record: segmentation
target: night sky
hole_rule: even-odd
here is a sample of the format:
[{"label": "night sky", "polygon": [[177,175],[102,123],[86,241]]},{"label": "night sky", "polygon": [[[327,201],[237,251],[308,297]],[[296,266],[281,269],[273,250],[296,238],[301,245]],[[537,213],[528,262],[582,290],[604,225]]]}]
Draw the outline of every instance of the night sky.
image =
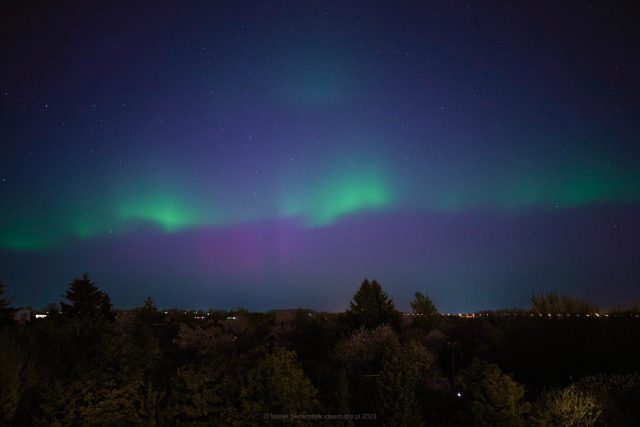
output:
[{"label": "night sky", "polygon": [[532,291],[567,291],[605,306],[640,299],[640,41],[634,31],[640,21],[640,7],[610,2],[447,2],[148,2],[135,6],[128,2],[4,2],[1,7],[0,126],[0,275],[14,304],[40,307],[59,300],[70,280],[86,271],[120,308],[137,306],[150,294],[161,307],[269,309],[300,306],[322,310],[343,310],[363,278],[376,278],[403,310],[416,290],[428,293],[443,312],[525,306]]}]

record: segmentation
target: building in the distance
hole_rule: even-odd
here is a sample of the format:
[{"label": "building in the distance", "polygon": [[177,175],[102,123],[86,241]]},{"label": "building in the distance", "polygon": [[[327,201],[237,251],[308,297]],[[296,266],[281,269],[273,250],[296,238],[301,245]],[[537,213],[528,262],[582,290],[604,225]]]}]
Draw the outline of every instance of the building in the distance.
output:
[{"label": "building in the distance", "polygon": [[31,321],[32,317],[32,311],[31,309],[26,307],[22,307],[22,308],[17,309],[14,314],[14,319],[17,323],[22,325],[26,323]]}]

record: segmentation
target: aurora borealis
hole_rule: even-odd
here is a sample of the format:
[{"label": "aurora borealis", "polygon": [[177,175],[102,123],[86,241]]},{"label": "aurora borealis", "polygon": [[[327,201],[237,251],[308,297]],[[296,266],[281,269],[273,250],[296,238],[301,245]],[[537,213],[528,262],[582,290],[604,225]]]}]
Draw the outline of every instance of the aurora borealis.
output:
[{"label": "aurora borealis", "polygon": [[633,32],[638,6],[593,5],[582,2],[506,5],[457,2],[280,3],[259,2],[169,3],[147,7],[125,4],[3,5],[0,139],[0,277],[16,303],[38,306],[57,301],[68,280],[87,270],[119,307],[139,305],[150,294],[163,306],[267,309],[297,306],[340,311],[363,277],[375,277],[403,309],[416,289],[428,293],[444,311],[524,305],[532,291],[565,290],[609,305],[640,297],[640,94],[640,46]]}]

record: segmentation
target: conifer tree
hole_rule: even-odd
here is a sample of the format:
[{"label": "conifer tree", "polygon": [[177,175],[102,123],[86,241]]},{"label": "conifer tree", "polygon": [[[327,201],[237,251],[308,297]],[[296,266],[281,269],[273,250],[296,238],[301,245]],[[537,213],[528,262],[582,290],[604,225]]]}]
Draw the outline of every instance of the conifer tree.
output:
[{"label": "conifer tree", "polygon": [[395,327],[398,326],[400,317],[392,300],[383,290],[379,283],[374,280],[371,282],[365,279],[353,297],[346,315],[352,328],[366,327],[364,328],[371,329],[383,324],[389,324]]},{"label": "conifer tree", "polygon": [[111,310],[112,306],[110,297],[96,286],[86,273],[79,278],[76,278],[69,286],[65,296],[69,303],[61,302],[62,315],[73,317],[100,323],[111,318]]}]

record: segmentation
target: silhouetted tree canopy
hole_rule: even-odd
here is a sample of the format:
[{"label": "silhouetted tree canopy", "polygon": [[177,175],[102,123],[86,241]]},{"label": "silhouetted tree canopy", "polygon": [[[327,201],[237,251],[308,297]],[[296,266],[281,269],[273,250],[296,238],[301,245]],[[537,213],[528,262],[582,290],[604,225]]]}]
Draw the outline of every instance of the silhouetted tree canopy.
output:
[{"label": "silhouetted tree canopy", "polygon": [[537,418],[545,425],[571,426],[590,427],[595,425],[602,413],[602,406],[592,394],[574,385],[571,385],[561,390],[553,390],[545,394],[542,400],[542,412]]},{"label": "silhouetted tree canopy", "polygon": [[370,283],[366,278],[355,294],[346,313],[347,318],[350,324],[353,328],[364,327],[368,329],[374,328],[380,325],[387,324],[397,327],[399,322],[400,316],[392,300],[375,280]]},{"label": "silhouetted tree canopy", "polygon": [[178,425],[230,425],[240,420],[240,415],[233,404],[232,396],[239,396],[239,385],[231,378],[225,375],[220,366],[214,366],[191,363],[178,369],[172,387],[172,392],[169,404],[169,413],[172,419]]},{"label": "silhouetted tree canopy", "polygon": [[35,384],[35,377],[33,369],[33,362],[29,357],[25,343],[21,341],[19,335],[8,328],[0,328],[0,425],[8,425],[11,420],[19,409],[22,398],[27,390]]},{"label": "silhouetted tree canopy", "polygon": [[603,409],[598,421],[607,426],[630,426],[637,425],[640,418],[640,374],[636,372],[627,374],[607,375],[600,374],[591,375],[582,379],[571,385],[586,394],[592,396],[596,400],[598,408]]},{"label": "silhouetted tree canopy", "polygon": [[[62,310],[52,305],[46,317],[39,316],[25,325],[12,321],[0,326],[0,425],[133,425],[162,426],[359,425],[356,419],[313,421],[303,418],[275,421],[270,415],[368,414],[376,419],[361,420],[373,425],[414,426],[552,426],[579,425],[636,426],[640,417],[640,364],[640,330],[636,314],[611,314],[607,316],[532,316],[530,311],[496,310],[481,316],[414,316],[392,326],[399,313],[377,282],[363,282],[345,316],[302,309],[266,312],[170,309],[159,311],[150,297],[138,308],[112,311],[109,297],[85,275],[70,283]],[[574,313],[585,309],[573,298],[544,295],[539,304]],[[411,305],[416,314],[436,311],[427,296],[418,293]],[[344,317],[353,322],[346,330]]]},{"label": "silhouetted tree canopy", "polygon": [[[295,352],[280,349],[258,362],[256,366],[249,372],[247,385],[242,392],[244,411],[248,425],[264,425],[264,414],[313,414],[320,408],[317,399],[318,390],[311,384],[309,379],[298,365]],[[301,420],[297,422],[292,422],[293,425],[305,425],[309,423]]]},{"label": "silhouetted tree canopy", "polygon": [[144,302],[143,309],[149,311],[157,311],[157,308],[151,296],[148,296],[145,300]]},{"label": "silhouetted tree canopy", "polygon": [[11,322],[13,316],[14,310],[10,306],[10,301],[5,298],[4,294],[6,287],[1,281],[0,284],[0,324]]},{"label": "silhouetted tree canopy", "polygon": [[65,296],[69,303],[61,302],[61,308],[64,315],[93,318],[100,318],[105,319],[110,316],[112,305],[110,297],[96,286],[86,273],[79,278],[70,283],[68,289],[65,294]]},{"label": "silhouetted tree canopy", "polygon": [[548,292],[550,293],[532,294],[531,299],[532,311],[537,314],[589,314],[598,312],[599,308],[595,305],[583,299],[565,294],[560,296],[555,292]]},{"label": "silhouetted tree canopy", "polygon": [[137,313],[139,319],[143,322],[150,324],[161,322],[163,319],[163,314],[158,311],[153,299],[150,296],[146,298],[142,307],[138,308]]},{"label": "silhouetted tree canopy", "polygon": [[90,280],[89,276],[85,273],[82,277],[76,279],[69,284],[65,296],[68,302],[61,302],[62,319],[74,332],[77,336],[82,338],[85,343],[91,342],[97,344],[97,339],[99,334],[104,331],[104,327],[114,319],[110,297],[102,291]]},{"label": "silhouetted tree canopy", "polygon": [[524,400],[525,389],[508,374],[504,374],[500,368],[495,364],[485,362],[479,359],[475,358],[470,366],[461,372],[455,379],[456,386],[465,402],[466,409],[462,416],[464,425],[489,426],[525,426],[530,409],[530,404]]},{"label": "silhouetted tree canopy", "polygon": [[397,347],[391,347],[385,353],[381,370],[377,379],[379,416],[385,425],[403,427],[417,427],[423,425],[422,416],[416,397],[416,385],[419,379],[417,370],[413,361]]},{"label": "silhouetted tree canopy", "polygon": [[415,292],[414,300],[410,303],[413,313],[423,315],[437,315],[438,311],[435,305],[430,298],[426,295],[419,292]]}]

